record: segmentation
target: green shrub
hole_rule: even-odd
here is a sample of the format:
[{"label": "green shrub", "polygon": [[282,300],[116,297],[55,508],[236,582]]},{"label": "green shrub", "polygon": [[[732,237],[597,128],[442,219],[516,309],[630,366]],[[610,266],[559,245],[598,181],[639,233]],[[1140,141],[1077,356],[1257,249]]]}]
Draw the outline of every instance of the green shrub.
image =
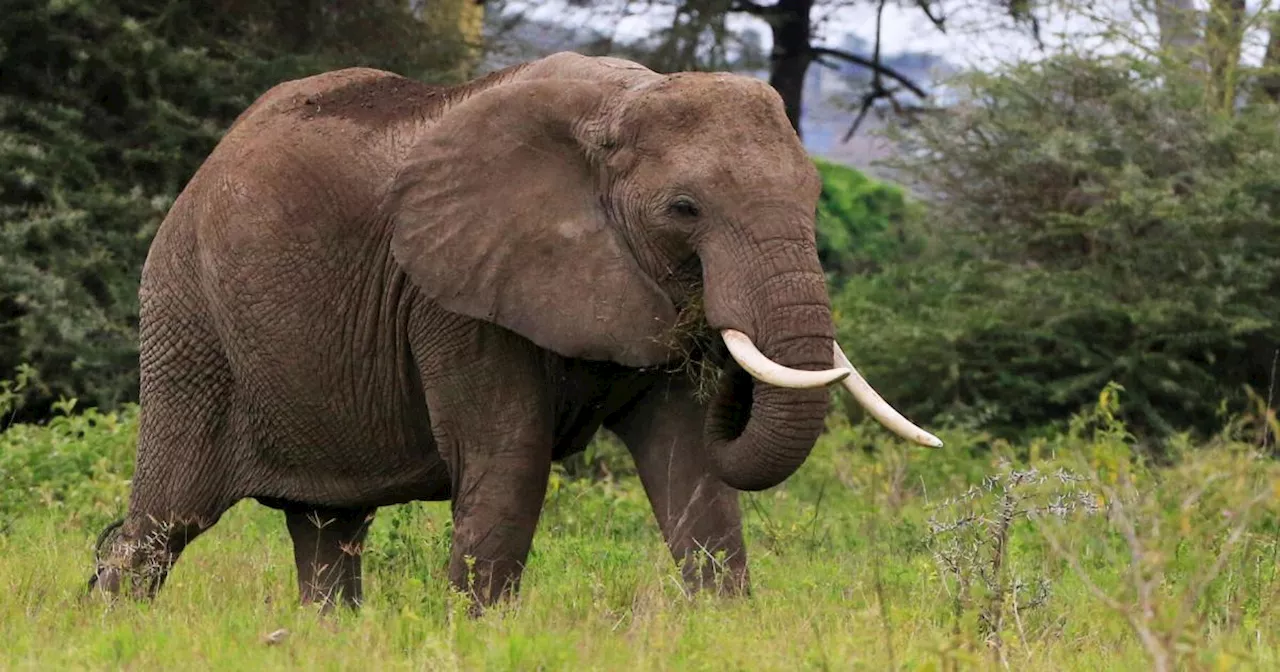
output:
[{"label": "green shrub", "polygon": [[[40,510],[58,510],[66,521],[81,520],[90,528],[122,515],[128,496],[128,484],[133,472],[138,410],[136,406],[126,405],[117,412],[103,413],[93,409],[73,413],[76,400],[64,399],[54,404],[54,415],[45,425],[15,424],[0,432],[0,533],[4,533],[16,519]],[[9,418],[16,398],[8,392],[20,391],[24,376],[20,376],[17,385],[6,381],[0,383],[0,417]]]},{"label": "green shrub", "polygon": [[952,419],[1008,433],[1061,421],[1089,402],[1109,380],[1127,389],[1126,420],[1141,435],[1164,436],[1187,429],[1208,433],[1221,422],[1221,407],[1242,410],[1247,387],[1268,390],[1280,332],[1280,114],[1270,106],[1228,114],[1215,112],[1161,67],[1129,58],[1099,59],[1060,57],[964,79],[968,100],[954,112],[927,120],[903,133],[905,156],[897,165],[906,177],[936,195],[931,218],[934,253],[916,263],[888,268],[878,276],[853,278],[836,298],[841,336],[875,385],[912,417],[929,422]]},{"label": "green shrub", "polygon": [[901,188],[870,178],[856,169],[820,159],[815,159],[823,184],[823,188],[817,210],[816,231],[819,258],[833,284],[841,284],[848,276],[875,271],[909,253],[918,251],[919,243],[908,231],[921,212],[919,205],[908,200]]},{"label": "green shrub", "polygon": [[383,0],[361,4],[359,11],[317,3],[159,2],[155,0],[83,0],[75,2],[6,1],[0,32],[0,270],[0,372],[28,362],[40,370],[46,387],[33,391],[22,418],[46,417],[60,395],[75,395],[88,404],[104,408],[137,398],[136,334],[138,277],[152,236],[172,202],[230,124],[259,94],[281,81],[351,64],[384,67],[426,79],[451,78],[465,47],[444,28],[427,26],[413,17],[408,3]]}]

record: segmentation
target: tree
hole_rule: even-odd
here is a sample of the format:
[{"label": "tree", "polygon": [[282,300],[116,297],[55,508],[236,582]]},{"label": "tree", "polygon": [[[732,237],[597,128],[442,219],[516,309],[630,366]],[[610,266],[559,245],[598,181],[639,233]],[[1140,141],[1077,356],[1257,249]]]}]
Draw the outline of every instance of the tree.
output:
[{"label": "tree", "polygon": [[906,414],[921,421],[946,415],[1010,433],[1067,419],[1113,380],[1126,389],[1126,420],[1135,431],[1154,438],[1188,430],[1211,433],[1221,426],[1224,412],[1245,411],[1250,388],[1264,398],[1271,386],[1280,330],[1280,112],[1274,104],[1232,109],[1206,103],[1202,72],[1153,55],[1082,55],[1068,51],[1038,62],[965,76],[956,91],[964,103],[898,132],[905,150],[894,160],[906,178],[937,196],[928,219],[935,258],[885,269],[878,277],[853,277],[833,303],[860,320],[841,323],[841,340],[866,349],[868,379],[881,380]]},{"label": "tree", "polygon": [[1268,22],[1269,37],[1260,73],[1256,91],[1258,99],[1280,103],[1280,12],[1270,12],[1267,18]]},{"label": "tree", "polygon": [[1233,107],[1236,101],[1239,62],[1243,43],[1246,4],[1244,0],[1211,0],[1209,14],[1205,30],[1205,40],[1210,76],[1208,93],[1214,101],[1225,109]]},{"label": "tree", "polygon": [[459,67],[473,48],[460,34],[458,22],[418,20],[404,0],[209,1],[113,0],[5,0],[0,30],[0,280],[0,380],[10,377],[20,364],[32,364],[40,374],[22,418],[41,418],[60,395],[75,396],[88,404],[106,407],[136,398],[137,280],[149,243],[170,204],[236,116],[267,88],[281,81],[337,67],[360,65],[386,68],[426,80],[452,81],[464,76]]},{"label": "tree", "polygon": [[[754,0],[648,0],[641,2],[625,2],[623,11],[664,9],[672,18],[670,25],[657,33],[657,41],[646,64],[663,71],[723,68],[728,61],[726,48],[740,41],[737,34],[727,27],[730,17],[752,17],[767,24],[772,35],[772,46],[768,60],[769,82],[781,95],[789,120],[799,134],[806,76],[812,64],[830,67],[850,64],[870,72],[870,84],[860,103],[857,119],[861,121],[876,103],[887,102],[895,111],[905,113],[919,109],[929,98],[924,86],[884,62],[879,29],[886,0],[863,0],[862,4],[877,2],[876,37],[870,55],[825,45],[815,26],[815,14],[820,9],[829,14],[850,9],[860,3],[855,0],[777,0],[771,3]],[[1021,25],[1028,25],[1038,36],[1038,23],[1027,0],[986,0],[994,3]],[[941,0],[913,0],[914,4],[932,23],[935,29],[946,32],[946,19]],[[589,0],[569,0],[571,5],[581,7],[616,7],[616,2],[593,2]],[[904,96],[914,100],[913,105],[904,105],[900,99]]]},{"label": "tree", "polygon": [[1155,0],[1154,4],[1161,49],[1171,56],[1190,62],[1194,50],[1200,39],[1200,32],[1197,25],[1197,15],[1192,0]]}]

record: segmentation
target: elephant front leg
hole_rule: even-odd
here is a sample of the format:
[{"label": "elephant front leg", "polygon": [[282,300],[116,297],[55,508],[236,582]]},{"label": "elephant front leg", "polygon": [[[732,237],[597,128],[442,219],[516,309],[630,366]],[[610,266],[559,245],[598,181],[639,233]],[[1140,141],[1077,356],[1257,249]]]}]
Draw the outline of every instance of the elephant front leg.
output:
[{"label": "elephant front leg", "polygon": [[538,521],[550,471],[552,448],[552,414],[542,358],[536,347],[511,333],[472,321],[463,321],[447,330],[454,336],[449,342],[415,349],[437,447],[450,468],[453,524],[449,578],[454,587],[471,596],[473,615],[507,595],[515,595]]},{"label": "elephant front leg", "polygon": [[523,441],[501,453],[464,456],[453,505],[453,534],[449,576],[453,586],[469,595],[476,611],[518,591],[519,582],[541,511],[550,469],[550,449],[548,441],[539,445]]},{"label": "elephant front leg", "polygon": [[656,386],[622,416],[613,419],[607,424],[625,443],[633,458],[660,528],[689,589],[694,591],[713,587],[722,595],[749,594],[749,576],[737,492],[715,476],[705,458],[702,437],[705,408],[695,398],[687,380],[677,377]]}]

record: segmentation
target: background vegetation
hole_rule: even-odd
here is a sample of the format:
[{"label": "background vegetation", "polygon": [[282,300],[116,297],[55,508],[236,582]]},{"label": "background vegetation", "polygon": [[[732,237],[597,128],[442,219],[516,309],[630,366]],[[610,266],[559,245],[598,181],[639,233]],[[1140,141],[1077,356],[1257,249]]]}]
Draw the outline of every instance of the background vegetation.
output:
[{"label": "background vegetation", "polygon": [[31,364],[40,372],[17,419],[45,418],[60,395],[74,395],[102,409],[136,399],[137,282],[149,242],[171,203],[231,123],[259,94],[280,81],[354,63],[390,69],[426,80],[447,81],[463,76],[458,67],[470,58],[470,48],[460,36],[455,22],[418,20],[403,1],[377,0],[340,12],[328,2],[173,2],[157,0],[3,0],[0,11],[0,197],[0,372],[7,376],[21,364]]},{"label": "background vegetation", "polygon": [[846,333],[892,396],[923,417],[971,417],[982,426],[1005,433],[1060,422],[1113,380],[1128,390],[1127,420],[1143,436],[1167,436],[1179,431],[1212,432],[1223,420],[1223,410],[1243,410],[1250,392],[1270,396],[1280,333],[1280,118],[1273,104],[1223,110],[1206,105],[1202,87],[1161,62],[1129,56],[1100,58],[1067,53],[1039,62],[966,77],[961,83],[966,100],[955,113],[928,119],[901,134],[905,154],[895,162],[906,180],[927,185],[936,195],[931,224],[940,254],[889,269],[881,278],[862,276],[841,295],[848,314],[874,318],[847,322]]},{"label": "background vegetation", "polygon": [[360,613],[323,617],[296,605],[291,551],[281,515],[250,502],[239,504],[187,551],[155,603],[108,603],[84,598],[95,532],[123,508],[132,467],[137,410],[74,413],[64,406],[46,426],[18,425],[0,435],[0,469],[8,478],[0,494],[0,621],[6,624],[1,664],[10,669],[119,668],[346,669],[799,669],[1275,669],[1280,657],[1280,465],[1257,451],[1254,426],[1238,422],[1202,444],[1178,443],[1176,463],[1159,467],[1145,460],[1118,417],[1122,396],[1110,387],[1062,433],[1018,447],[967,431],[942,431],[946,451],[904,446],[868,424],[851,425],[836,415],[806,466],[779,488],[742,496],[754,585],[749,601],[686,595],[628,459],[606,441],[593,446],[593,459],[611,468],[582,473],[580,461],[556,466],[519,600],[473,621],[447,589],[449,505],[420,503],[380,509],[365,548],[366,604]]},{"label": "background vegetation", "polygon": [[[456,82],[477,68],[477,45],[459,28],[457,3],[363,2],[161,2],[157,0],[0,0],[0,345],[0,578],[6,666],[24,667],[327,666],[510,668],[639,666],[657,668],[921,668],[1272,668],[1280,663],[1280,509],[1275,390],[1280,334],[1280,35],[1273,31],[1261,69],[1242,66],[1239,55],[1247,25],[1280,26],[1277,14],[1245,15],[1243,5],[1213,2],[1209,19],[1179,20],[1180,0],[1160,4],[1156,46],[1098,55],[1074,45],[953,81],[948,109],[904,108],[878,58],[866,60],[868,93],[850,116],[883,103],[908,115],[895,134],[899,187],[823,160],[817,236],[842,344],[885,398],[947,441],[943,452],[904,447],[867,422],[843,393],[834,395],[829,430],[799,475],[769,492],[743,495],[756,594],[750,601],[724,602],[683,594],[626,453],[607,435],[556,469],[522,600],[490,618],[468,622],[443,587],[448,544],[448,505],[413,504],[380,511],[369,545],[370,604],[361,614],[322,619],[295,606],[287,537],[276,514],[245,503],[189,551],[157,604],[111,606],[80,601],[95,533],[125,509],[136,431],[136,288],[149,240],[173,199],[235,116],[279,80],[354,64],[388,68],[428,81]],[[783,16],[770,29],[800,50],[767,57],[790,107],[801,104],[796,68],[823,58],[812,31],[793,32],[815,2],[685,2],[646,57],[660,67],[726,66],[729,13]],[[1129,25],[1093,15],[1100,31],[1139,44]],[[1032,16],[1029,3],[1006,3],[1020,23]]]}]

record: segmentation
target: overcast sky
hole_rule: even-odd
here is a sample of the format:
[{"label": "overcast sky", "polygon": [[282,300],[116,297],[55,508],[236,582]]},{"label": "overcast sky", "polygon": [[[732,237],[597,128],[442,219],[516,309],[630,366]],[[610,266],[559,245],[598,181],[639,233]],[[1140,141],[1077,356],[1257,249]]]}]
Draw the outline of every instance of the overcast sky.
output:
[{"label": "overcast sky", "polygon": [[[991,0],[941,0],[947,9],[948,35],[939,33],[918,8],[889,6],[885,9],[882,30],[884,52],[925,51],[942,56],[956,65],[974,67],[988,67],[995,62],[1037,57],[1040,53],[1026,30],[1015,30],[1007,17],[992,7]],[[558,20],[575,25],[587,25],[606,32],[613,31],[618,38],[637,38],[670,21],[670,15],[655,9],[623,17],[621,13],[575,10],[566,6],[563,0],[550,0],[545,2],[508,2],[509,6],[523,9],[528,17],[545,20]],[[815,11],[819,33],[829,45],[836,46],[844,34],[853,33],[871,42],[875,34],[875,5],[869,2],[825,11],[820,5]],[[1048,15],[1042,25],[1042,33],[1048,45],[1088,43],[1086,36],[1097,31],[1097,25],[1079,15],[1058,9]],[[1154,39],[1154,19],[1129,9],[1136,0],[1093,0],[1094,12],[1104,12],[1113,20],[1129,22]],[[1264,30],[1254,30],[1249,34],[1244,61],[1254,63],[1260,61],[1266,38]],[[762,33],[768,47],[769,33],[767,25],[748,17],[739,17],[735,27],[752,26]],[[1266,0],[1247,0],[1249,12],[1256,12]],[[1195,0],[1198,7],[1207,7],[1207,0]],[[1102,48],[1120,48],[1114,43]]]}]

